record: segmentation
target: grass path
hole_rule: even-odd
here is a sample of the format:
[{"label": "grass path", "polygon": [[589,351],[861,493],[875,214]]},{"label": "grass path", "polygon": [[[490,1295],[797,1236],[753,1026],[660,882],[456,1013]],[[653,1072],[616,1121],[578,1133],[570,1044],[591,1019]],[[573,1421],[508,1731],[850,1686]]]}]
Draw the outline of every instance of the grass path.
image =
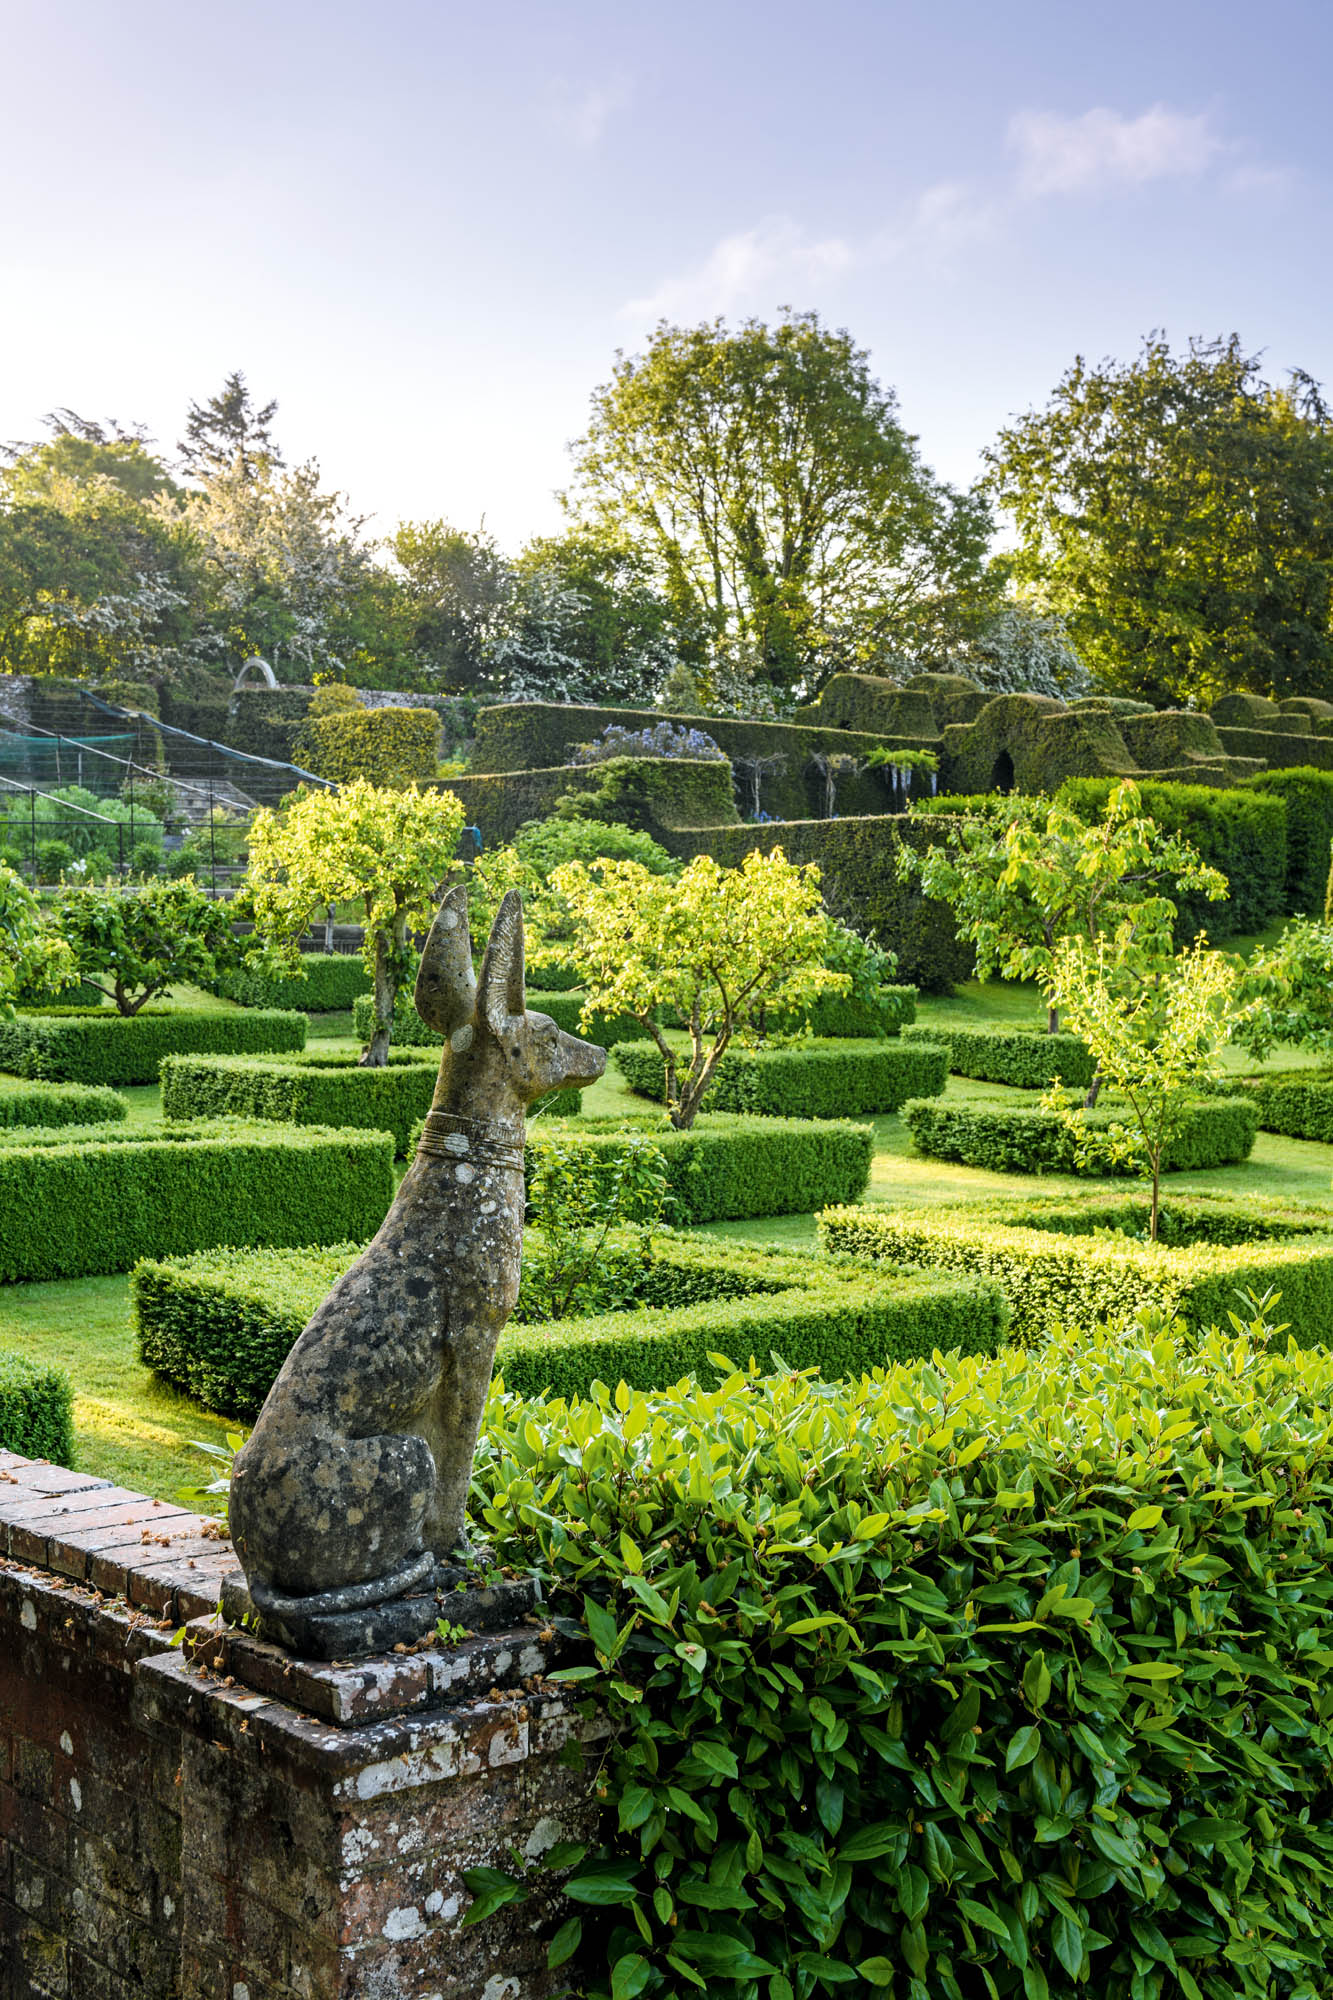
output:
[{"label": "grass path", "polygon": [[[212,1475],[208,1458],[192,1448],[192,1439],[223,1442],[228,1425],[164,1384],[134,1358],[127,1277],[117,1276],[29,1285],[0,1286],[0,1343],[66,1366],[74,1379],[78,1465],[150,1494],[212,1509],[194,1490]],[[1079,1194],[1091,1183],[1062,1176],[1003,1175],[923,1158],[916,1153],[902,1119],[896,1116],[875,1117],[876,1145],[868,1201],[902,1206],[1032,1191]],[[1333,1147],[1260,1134],[1248,1164],[1170,1178],[1171,1189],[1264,1195],[1333,1206]],[[1034,990],[995,983],[971,984],[945,999],[923,999],[917,1019],[944,1025],[1042,1026],[1045,1018]],[[816,1240],[814,1216],[802,1215],[758,1221],[708,1224],[701,1233],[800,1247]],[[587,1112],[602,1115],[644,1108],[613,1068],[583,1096]],[[310,1037],[329,1049],[355,1050],[349,1014],[313,1021]],[[160,1121],[160,1091],[148,1086],[125,1090],[131,1123],[145,1128]],[[952,1098],[1031,1099],[1031,1094],[950,1077],[946,1094]],[[1276,1066],[1293,1066],[1303,1059],[1288,1052]],[[1228,1068],[1252,1067],[1228,1051]]]}]

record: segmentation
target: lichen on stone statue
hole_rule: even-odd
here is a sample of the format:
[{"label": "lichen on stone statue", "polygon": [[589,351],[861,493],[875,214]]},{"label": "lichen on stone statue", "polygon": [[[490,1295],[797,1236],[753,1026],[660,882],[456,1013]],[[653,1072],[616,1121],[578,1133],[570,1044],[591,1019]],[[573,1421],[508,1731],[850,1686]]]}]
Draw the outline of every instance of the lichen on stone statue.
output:
[{"label": "lichen on stone statue", "polygon": [[522,1247],[524,1114],[527,1105],[555,1088],[592,1082],[605,1069],[606,1051],[563,1032],[548,1016],[525,1011],[522,908],[516,892],[504,897],[478,975],[474,975],[465,890],[457,885],[443,898],[424,951],[414,997],[422,1019],[446,1038],[438,1082],[417,1155],[377,1236],[324,1300],[291,1350],[233,1470],[229,1522],[261,1629],[297,1648],[370,1650],[396,1632],[429,1631],[435,1622],[433,1585],[467,1566],[465,1502],[497,1341],[517,1298]]}]

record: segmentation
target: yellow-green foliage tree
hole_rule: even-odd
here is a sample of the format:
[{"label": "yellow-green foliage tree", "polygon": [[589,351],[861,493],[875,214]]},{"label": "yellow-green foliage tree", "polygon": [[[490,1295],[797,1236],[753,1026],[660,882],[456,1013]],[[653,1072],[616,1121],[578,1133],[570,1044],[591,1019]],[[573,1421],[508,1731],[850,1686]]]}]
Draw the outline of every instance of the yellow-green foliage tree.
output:
[{"label": "yellow-green foliage tree", "polygon": [[461,802],[451,793],[379,788],[360,778],[336,790],[301,791],[281,810],[258,812],[250,832],[250,875],[257,931],[288,962],[296,961],[296,941],[319,911],[337,903],[356,902],[364,907],[365,961],[374,982],[374,1027],[362,1061],[366,1066],[383,1066],[387,1061],[395,1001],[408,980],[415,959],[409,937],[430,919],[444,877],[454,865],[465,814]]},{"label": "yellow-green foliage tree", "polygon": [[[728,1044],[751,1027],[758,1010],[806,1006],[822,990],[846,990],[848,975],[828,971],[823,963],[827,932],[816,866],[796,867],[776,848],[768,856],[754,850],[737,868],[723,869],[710,856],[700,855],[675,879],[655,874],[629,859],[603,862],[596,873],[582,862],[562,865],[552,875],[552,887],[572,913],[572,934],[567,950],[586,990],[585,1021],[596,1011],[631,1014],[663,1053],[667,1112],[676,1129],[690,1128]],[[688,1053],[666,1037],[658,1013],[684,1021],[689,1035]]]},{"label": "yellow-green foliage tree", "polygon": [[12,1012],[13,999],[21,990],[54,991],[69,983],[76,972],[69,944],[45,921],[40,901],[12,868],[0,861],[0,1016]]}]

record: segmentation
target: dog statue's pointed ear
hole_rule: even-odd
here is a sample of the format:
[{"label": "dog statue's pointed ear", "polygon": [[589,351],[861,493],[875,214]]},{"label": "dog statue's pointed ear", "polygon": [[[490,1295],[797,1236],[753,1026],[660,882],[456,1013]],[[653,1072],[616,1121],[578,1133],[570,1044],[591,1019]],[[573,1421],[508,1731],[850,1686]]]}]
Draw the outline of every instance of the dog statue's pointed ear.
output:
[{"label": "dog statue's pointed ear", "polygon": [[525,983],[524,936],[521,895],[512,889],[505,894],[493,924],[481,967],[478,986],[478,1010],[494,1034],[503,1034],[507,1018],[523,1015],[526,1009]]},{"label": "dog statue's pointed ear", "polygon": [[423,950],[414,996],[416,1009],[424,1022],[447,1038],[474,1019],[477,985],[473,970],[466,888],[458,883],[443,898]]}]

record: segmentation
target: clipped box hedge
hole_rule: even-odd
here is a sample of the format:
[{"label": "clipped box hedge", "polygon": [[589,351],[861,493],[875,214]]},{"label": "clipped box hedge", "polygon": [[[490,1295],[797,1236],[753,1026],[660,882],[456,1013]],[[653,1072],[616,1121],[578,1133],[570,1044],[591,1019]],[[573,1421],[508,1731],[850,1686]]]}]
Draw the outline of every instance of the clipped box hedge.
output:
[{"label": "clipped box hedge", "polygon": [[1037,1029],[1027,1030],[939,1028],[931,1024],[908,1026],[901,1031],[905,1041],[927,1040],[944,1045],[949,1050],[949,1072],[968,1078],[1030,1089],[1047,1088],[1059,1082],[1076,1089],[1086,1089],[1092,1080],[1095,1065],[1086,1044],[1075,1035],[1064,1033],[1049,1034]]},{"label": "clipped box hedge", "polygon": [[59,1366],[38,1363],[18,1352],[0,1346],[0,1449],[66,1466],[73,1465],[73,1386],[67,1372]]},{"label": "clipped box hedge", "polygon": [[302,955],[299,969],[283,975],[243,969],[217,974],[211,989],[221,996],[246,1007],[294,1009],[307,1013],[341,1012],[351,1008],[358,997],[369,993],[370,977],[360,956],[334,953],[310,953]]},{"label": "clipped box hedge", "polygon": [[354,1057],[316,1052],[290,1060],[219,1056],[182,1056],[169,1058],[161,1064],[163,1116],[172,1121],[233,1116],[293,1124],[393,1132],[397,1152],[405,1153],[412,1129],[430,1107],[439,1066],[434,1056],[392,1049],[387,1067],[361,1068]]},{"label": "clipped box hedge", "polygon": [[1313,1068],[1266,1072],[1249,1076],[1227,1077],[1225,1088],[1245,1095],[1256,1105],[1260,1129],[1286,1136],[1325,1143],[1333,1143],[1333,1070]]},{"label": "clipped box hedge", "polygon": [[1118,1321],[1148,1304],[1181,1317],[1196,1329],[1229,1326],[1228,1313],[1241,1310],[1243,1292],[1280,1291],[1279,1320],[1290,1322],[1294,1336],[1303,1345],[1327,1343],[1333,1320],[1333,1211],[1232,1196],[1167,1195],[1162,1203],[1159,1244],[1147,1242],[1148,1206],[1143,1199],[1109,1191],[1070,1197],[1003,1199],[895,1210],[854,1207],[831,1208],[819,1217],[820,1243],[830,1252],[988,1275],[1000,1282],[1012,1307],[1014,1336],[1025,1340],[1041,1335],[1057,1320],[1087,1327],[1102,1319]]},{"label": "clipped box hedge", "polygon": [[0,1281],[35,1281],[125,1271],[143,1256],[184,1254],[222,1244],[244,1245],[325,1243],[374,1234],[393,1194],[393,1143],[389,1134],[219,1121],[95,1142],[0,1147]]},{"label": "clipped box hedge", "polygon": [[594,1150],[618,1151],[628,1131],[647,1136],[665,1157],[669,1181],[671,1223],[681,1225],[809,1212],[828,1204],[857,1200],[867,1184],[874,1152],[874,1127],[843,1120],[807,1120],[707,1112],[687,1131],[674,1131],[663,1118],[581,1117],[575,1130],[542,1120],[542,1132],[552,1138],[574,1137]]},{"label": "clipped box hedge", "polygon": [[304,1048],[308,1027],[306,1016],[297,1012],[266,1010],[149,1009],[130,1017],[103,1010],[85,1013],[26,1015],[0,1021],[0,1069],[42,1080],[112,1085],[157,1083],[162,1059],[179,1054],[225,1054],[295,1052]]},{"label": "clipped box hedge", "polygon": [[[936,1350],[991,1352],[1004,1340],[1009,1315],[997,1283],[912,1269],[857,1266],[755,1246],[667,1236],[658,1239],[638,1304],[628,1310],[525,1325],[512,1319],[501,1337],[495,1365],[509,1389],[525,1393],[585,1394],[596,1379],[646,1389],[710,1370],[709,1355],[716,1352],[768,1366],[775,1351],[790,1368],[816,1368],[825,1376],[851,1375]],[[321,1253],[237,1253],[140,1263],[130,1283],[140,1359],[209,1406],[243,1416],[258,1408],[287,1352],[330,1287],[358,1254],[355,1242]],[[525,1254],[541,1256],[540,1240],[530,1241]]]},{"label": "clipped box hedge", "polygon": [[[835,1118],[896,1111],[909,1099],[943,1092],[948,1074],[947,1049],[933,1042],[887,1041],[817,1041],[780,1049],[729,1048],[720,1059],[705,1101],[707,1108],[779,1117]],[[611,1056],[634,1093],[662,1101],[665,1088],[665,1060],[652,1042],[616,1044]]]},{"label": "clipped box hedge", "polygon": [[106,1086],[65,1083],[49,1083],[0,1075],[0,1127],[53,1128],[69,1125],[89,1126],[114,1123],[124,1120],[128,1111],[128,1101]]},{"label": "clipped box hedge", "polygon": [[[1130,1173],[1133,1169],[1094,1163],[1078,1165],[1076,1143],[1058,1112],[1035,1105],[920,1100],[905,1104],[903,1114],[918,1150],[925,1155],[997,1172],[1077,1174],[1093,1178]],[[1239,1096],[1198,1098],[1187,1107],[1183,1129],[1166,1150],[1164,1171],[1196,1171],[1240,1163],[1249,1157],[1259,1126],[1257,1109],[1250,1098]],[[1084,1116],[1089,1127],[1100,1130],[1125,1119],[1125,1109],[1104,1101]]]},{"label": "clipped box hedge", "polygon": [[362,778],[378,786],[401,787],[413,782],[427,784],[435,779],[440,757],[442,719],[433,708],[390,707],[370,709],[357,708],[320,715],[306,714],[295,742],[295,761],[304,768],[341,784]]}]

